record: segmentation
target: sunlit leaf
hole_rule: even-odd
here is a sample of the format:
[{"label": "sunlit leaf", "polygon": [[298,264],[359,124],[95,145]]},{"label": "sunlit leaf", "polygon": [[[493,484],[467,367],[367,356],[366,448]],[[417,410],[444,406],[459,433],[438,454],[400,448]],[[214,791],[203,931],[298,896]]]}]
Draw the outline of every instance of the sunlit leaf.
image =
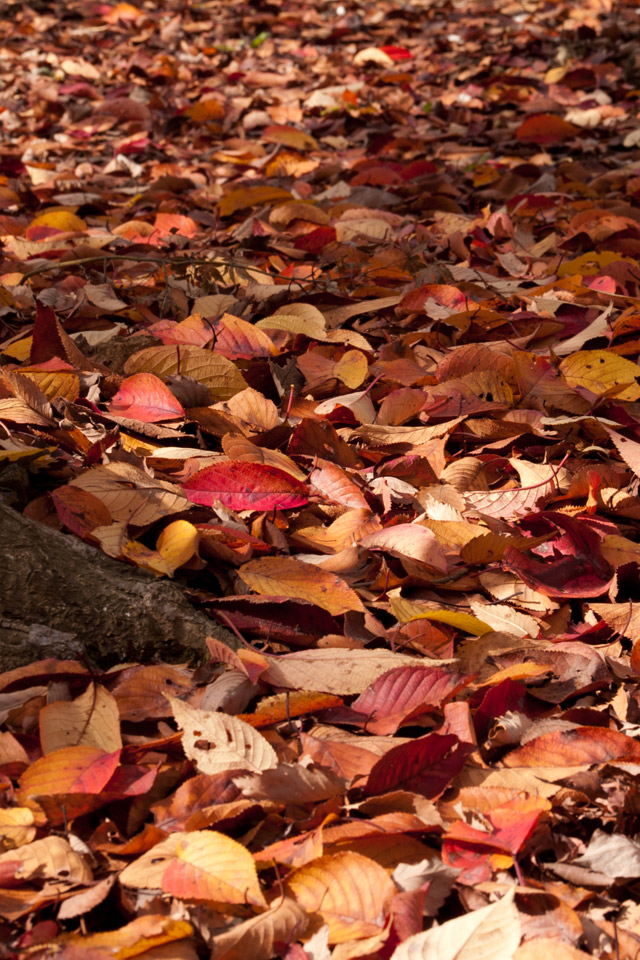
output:
[{"label": "sunlit leaf", "polygon": [[195,503],[211,506],[218,502],[235,510],[268,510],[300,507],[308,502],[307,487],[289,474],[272,465],[240,461],[214,464],[194,474],[183,485],[186,496]]},{"label": "sunlit leaf", "polygon": [[386,871],[373,861],[357,853],[345,852],[319,858],[296,871],[287,882],[287,887],[291,894],[309,914],[318,914],[329,926],[329,943],[338,943],[370,937],[384,929],[387,911],[395,888]]},{"label": "sunlit leaf", "polygon": [[338,576],[295,559],[274,557],[255,560],[241,567],[241,576],[250,588],[263,595],[284,595],[313,603],[332,614],[340,614],[352,610],[363,610],[362,602],[356,593]]}]

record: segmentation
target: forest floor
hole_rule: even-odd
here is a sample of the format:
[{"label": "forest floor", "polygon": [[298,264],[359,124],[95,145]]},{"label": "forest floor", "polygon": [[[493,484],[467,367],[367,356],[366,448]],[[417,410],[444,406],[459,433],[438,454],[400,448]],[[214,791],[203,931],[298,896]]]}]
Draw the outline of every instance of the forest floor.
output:
[{"label": "forest floor", "polygon": [[0,958],[195,960],[534,960],[636,960],[640,944],[640,16],[635,3],[362,1],[41,2],[0,7],[0,558],[6,574],[0,585]]}]

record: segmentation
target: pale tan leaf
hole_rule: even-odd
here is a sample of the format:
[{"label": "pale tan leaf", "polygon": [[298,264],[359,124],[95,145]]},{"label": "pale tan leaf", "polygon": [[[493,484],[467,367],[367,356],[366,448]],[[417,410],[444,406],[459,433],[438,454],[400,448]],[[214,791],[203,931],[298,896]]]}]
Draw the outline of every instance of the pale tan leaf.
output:
[{"label": "pale tan leaf", "polygon": [[34,816],[32,810],[27,807],[2,807],[0,811],[0,843],[4,850],[12,849],[29,843],[35,839],[36,829],[34,825]]},{"label": "pale tan leaf", "polygon": [[479,576],[481,584],[496,600],[507,601],[512,600],[516,601],[519,607],[523,607],[535,613],[542,613],[557,609],[560,605],[550,598],[528,586],[516,576],[506,571],[495,569],[490,569],[482,572]]},{"label": "pale tan leaf", "polygon": [[366,391],[358,391],[353,393],[343,395],[323,401],[316,406],[315,413],[322,416],[326,416],[339,406],[345,407],[351,411],[356,419],[362,424],[373,424],[376,418],[376,412],[369,395]]},{"label": "pale tan leaf", "polygon": [[40,737],[43,753],[47,754],[66,747],[85,744],[99,748],[110,754],[122,747],[119,712],[116,700],[106,688],[92,683],[84,693],[71,702],[59,700],[49,704],[42,708],[39,714]]},{"label": "pale tan leaf", "polygon": [[86,913],[105,900],[109,894],[116,880],[115,872],[92,886],[63,901],[60,906],[57,916],[59,920],[68,920]]},{"label": "pale tan leaf", "polygon": [[521,930],[519,915],[514,903],[514,889],[497,902],[446,922],[425,932],[410,937],[398,946],[392,956],[391,960],[512,960],[520,942]]},{"label": "pale tan leaf", "polygon": [[587,953],[558,938],[550,937],[536,937],[527,940],[518,948],[514,955],[514,960],[539,960],[543,958],[547,960],[589,960],[593,957],[593,953]]},{"label": "pale tan leaf", "polygon": [[393,231],[390,224],[381,219],[370,217],[364,217],[335,222],[336,238],[338,242],[348,242],[356,239],[375,240],[381,241],[392,235]]},{"label": "pale tan leaf", "polygon": [[[278,657],[266,657],[270,665],[262,677],[271,685],[288,689],[300,689],[344,695],[359,694],[380,676],[392,668],[404,666],[415,666],[425,661],[388,650],[355,650],[326,648],[300,651]],[[366,748],[370,748],[370,738],[366,739]]]},{"label": "pale tan leaf", "polygon": [[367,47],[357,52],[353,59],[354,66],[361,66],[371,62],[381,66],[394,67],[394,60],[383,50],[377,47]]},{"label": "pale tan leaf", "polygon": [[22,399],[15,397],[0,399],[0,421],[6,420],[18,424],[27,424],[37,426],[51,427],[52,423],[50,419],[37,412]]},{"label": "pale tan leaf", "polygon": [[235,394],[228,400],[215,404],[214,408],[227,413],[253,428],[253,432],[266,432],[276,427],[280,421],[278,411],[274,403],[259,392],[251,388],[247,388]]},{"label": "pale tan leaf", "polygon": [[28,881],[35,878],[63,882],[70,885],[90,883],[93,879],[91,870],[83,858],[73,850],[67,840],[59,836],[51,835],[0,854],[0,865],[11,862],[19,862],[14,871],[17,878]]},{"label": "pale tan leaf", "polygon": [[400,523],[383,529],[366,537],[360,541],[360,547],[369,550],[381,550],[401,559],[409,558],[442,573],[446,573],[448,568],[447,561],[440,545],[434,533],[426,527],[418,524],[406,523]]},{"label": "pale tan leaf", "polygon": [[145,526],[171,514],[188,510],[191,505],[179,486],[168,482],[155,479],[148,474],[130,464],[122,462],[114,462],[90,468],[69,482],[69,486],[77,486],[91,493],[103,502],[108,509],[114,521],[128,521],[137,526]]},{"label": "pale tan leaf", "polygon": [[489,604],[474,601],[470,605],[475,617],[487,624],[495,631],[502,631],[515,637],[537,637],[540,629],[539,623],[532,616],[517,611],[513,608],[505,604]]},{"label": "pale tan leaf", "polygon": [[422,445],[433,439],[440,437],[452,431],[462,418],[458,417],[447,422],[430,426],[413,427],[409,426],[364,425],[354,430],[351,435],[352,439],[357,439],[376,448],[398,446],[401,450],[406,451],[407,447]]},{"label": "pale tan leaf", "polygon": [[301,543],[327,553],[336,553],[348,547],[355,546],[364,538],[382,529],[380,521],[367,507],[348,510],[326,527],[321,525],[296,528],[293,532],[294,539]]},{"label": "pale tan leaf", "polygon": [[231,769],[245,769],[255,773],[277,766],[277,757],[271,745],[260,733],[248,724],[233,716],[201,710],[173,697],[167,696],[176,722],[183,732],[183,748],[186,756],[194,762],[202,773],[212,774]]},{"label": "pale tan leaf", "polygon": [[305,767],[300,764],[289,764],[281,763],[276,767],[258,774],[245,775],[234,777],[234,783],[241,789],[244,796],[255,799],[286,803],[299,804],[315,803],[343,793],[345,789],[345,780],[334,775],[330,772],[321,768],[313,768]]},{"label": "pale tan leaf", "polygon": [[275,943],[286,943],[299,939],[307,927],[308,919],[305,911],[294,899],[283,896],[273,903],[268,911],[238,924],[221,934],[213,937],[210,960],[264,960],[268,960],[276,954]]},{"label": "pale tan leaf", "polygon": [[368,509],[368,503],[360,487],[350,478],[342,467],[323,459],[315,458],[314,468],[309,475],[309,481],[327,500],[353,508]]}]

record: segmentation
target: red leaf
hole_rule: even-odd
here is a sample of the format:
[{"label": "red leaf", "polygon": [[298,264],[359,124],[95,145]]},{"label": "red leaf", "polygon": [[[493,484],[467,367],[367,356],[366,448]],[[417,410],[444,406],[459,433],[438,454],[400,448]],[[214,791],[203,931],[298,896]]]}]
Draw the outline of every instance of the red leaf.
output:
[{"label": "red leaf", "polygon": [[[484,845],[462,840],[449,839],[443,842],[442,851],[442,860],[444,864],[460,871],[456,879],[460,883],[472,886],[490,880],[493,873],[491,862],[491,856],[495,853],[495,849],[490,845]],[[473,831],[480,834],[480,831]]]},{"label": "red leaf", "polygon": [[422,176],[434,175],[437,171],[437,165],[431,161],[423,160],[415,160],[407,165],[401,172],[402,180],[412,180]]},{"label": "red leaf", "polygon": [[186,495],[192,502],[211,507],[217,501],[234,510],[254,510],[258,511],[299,507],[308,503],[307,486],[279,468],[253,462],[236,461],[214,464],[194,474],[182,485]]},{"label": "red leaf", "polygon": [[413,54],[406,48],[397,46],[383,46],[379,48],[392,59],[396,61],[413,58]]},{"label": "red leaf", "polygon": [[336,232],[334,228],[329,226],[320,226],[297,238],[294,245],[296,249],[303,250],[308,252],[317,254],[321,252],[328,244],[336,241]]},{"label": "red leaf", "polygon": [[368,795],[382,794],[397,789],[403,789],[421,794],[429,799],[435,799],[440,796],[462,768],[467,757],[474,748],[470,745],[461,743],[455,736],[432,733],[406,744],[401,745],[387,752],[374,766],[363,790]]},{"label": "red leaf", "polygon": [[538,523],[543,525],[544,532],[555,527],[565,531],[563,535],[536,548],[536,552],[543,555],[557,556],[564,554],[560,559],[549,562],[540,561],[512,547],[506,549],[503,561],[505,568],[516,574],[529,586],[548,596],[588,597],[602,595],[610,586],[611,570],[601,553],[599,537],[586,524],[565,515],[553,512],[545,512],[527,518],[526,525]]}]

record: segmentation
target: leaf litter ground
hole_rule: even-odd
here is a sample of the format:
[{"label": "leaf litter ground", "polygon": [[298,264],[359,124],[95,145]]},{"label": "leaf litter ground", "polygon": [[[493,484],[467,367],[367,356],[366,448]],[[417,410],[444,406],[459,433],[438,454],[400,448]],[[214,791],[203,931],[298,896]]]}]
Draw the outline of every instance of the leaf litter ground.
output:
[{"label": "leaf litter ground", "polygon": [[0,675],[0,921],[1,956],[235,960],[465,957],[636,958],[640,944],[640,739],[640,365],[640,177],[638,12],[632,4],[410,2],[214,3],[4,4],[0,166],[1,457],[5,494],[23,515],[182,587],[192,602],[237,636],[237,651],[210,637],[202,664],[116,664],[105,672],[78,660],[48,659]]}]

